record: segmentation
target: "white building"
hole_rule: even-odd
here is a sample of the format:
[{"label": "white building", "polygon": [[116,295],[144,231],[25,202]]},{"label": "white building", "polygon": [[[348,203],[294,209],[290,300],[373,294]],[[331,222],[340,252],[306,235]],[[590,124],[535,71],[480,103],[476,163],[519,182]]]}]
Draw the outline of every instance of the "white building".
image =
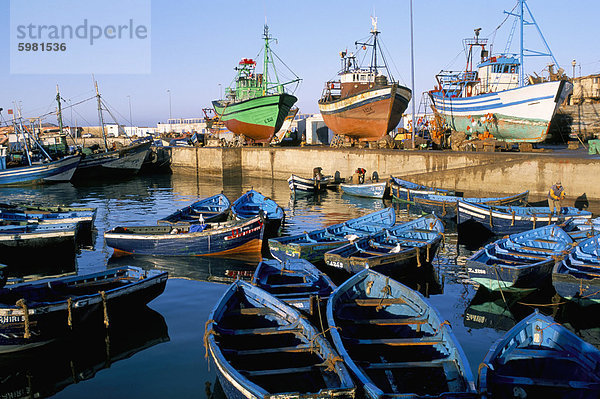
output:
[{"label": "white building", "polygon": [[297,127],[300,135],[305,134],[307,144],[323,144],[328,145],[334,137],[334,133],[327,127],[322,118],[321,114],[315,114],[311,116],[297,121]]},{"label": "white building", "polygon": [[157,123],[156,134],[167,133],[190,133],[194,132],[201,133],[208,133],[207,125],[205,119],[206,118],[187,118],[183,119],[177,118],[179,119],[170,119],[165,123]]},{"label": "white building", "polygon": [[145,127],[129,126],[120,125],[112,124],[108,124],[104,126],[107,137],[116,137],[123,136],[123,131],[127,137],[132,137],[134,136],[139,137],[144,137],[149,135],[153,135],[157,134],[156,128]]}]

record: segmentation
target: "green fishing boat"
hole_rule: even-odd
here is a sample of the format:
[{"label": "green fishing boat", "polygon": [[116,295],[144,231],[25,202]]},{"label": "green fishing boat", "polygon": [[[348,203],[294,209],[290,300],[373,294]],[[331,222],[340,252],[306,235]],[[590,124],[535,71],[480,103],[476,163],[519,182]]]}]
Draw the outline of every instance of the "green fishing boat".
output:
[{"label": "green fishing boat", "polygon": [[[281,127],[290,109],[297,100],[295,96],[285,91],[285,86],[292,84],[297,84],[301,81],[294,73],[295,79],[285,83],[280,82],[274,63],[274,57],[279,58],[271,49],[270,42],[274,39],[269,34],[268,25],[264,26],[263,72],[257,74],[255,70],[257,63],[254,59],[243,58],[236,69],[237,75],[233,85],[225,90],[225,98],[212,102],[215,111],[227,128],[234,133],[243,135],[257,143],[265,143],[270,141],[274,135]],[[271,68],[273,73],[268,73]]]}]

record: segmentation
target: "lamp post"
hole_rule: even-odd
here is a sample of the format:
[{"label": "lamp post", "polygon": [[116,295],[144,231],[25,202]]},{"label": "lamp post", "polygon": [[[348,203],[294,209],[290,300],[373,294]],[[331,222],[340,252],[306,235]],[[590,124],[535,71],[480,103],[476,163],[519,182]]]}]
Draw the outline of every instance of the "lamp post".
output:
[{"label": "lamp post", "polygon": [[172,119],[172,114],[171,97],[171,92],[168,88],[167,92],[169,97],[169,119]]},{"label": "lamp post", "polygon": [[415,113],[415,99],[414,101],[415,94],[414,71],[414,56],[413,33],[413,4],[412,0],[410,0],[410,21],[411,43],[411,74],[412,98],[412,124],[411,141],[413,150],[415,147],[415,136],[416,132]]},{"label": "lamp post", "polygon": [[127,96],[129,104],[129,108],[130,126],[131,130],[130,134],[134,133],[133,132],[132,112],[131,101],[131,96],[129,95]]},{"label": "lamp post", "polygon": [[222,84],[219,83],[218,85],[219,87],[219,99],[222,99]]},{"label": "lamp post", "polygon": [[576,65],[576,61],[575,59],[571,61],[573,62],[571,63],[573,68],[573,75],[572,77],[574,81],[575,75],[575,69]]}]

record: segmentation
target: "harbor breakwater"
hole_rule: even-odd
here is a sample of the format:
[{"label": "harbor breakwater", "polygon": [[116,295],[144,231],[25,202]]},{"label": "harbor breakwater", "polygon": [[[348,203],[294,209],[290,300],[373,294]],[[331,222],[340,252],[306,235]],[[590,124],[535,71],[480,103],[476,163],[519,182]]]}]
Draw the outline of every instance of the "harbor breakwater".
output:
[{"label": "harbor breakwater", "polygon": [[375,170],[381,179],[394,175],[425,185],[462,191],[467,195],[476,195],[486,193],[508,194],[529,190],[531,195],[538,198],[545,197],[551,185],[560,179],[569,196],[566,205],[573,205],[571,201],[583,197],[595,201],[600,200],[600,186],[597,182],[600,175],[600,157],[588,155],[582,152],[548,152],[534,153],[500,152],[404,151],[381,149],[338,149],[326,147],[257,147],[226,148],[222,147],[173,147],[172,152],[172,167],[175,173],[194,173],[231,179],[246,177],[286,180],[292,174],[311,177],[313,168],[319,166],[323,168],[323,173],[334,175],[337,171],[342,178],[351,176],[357,167],[365,168],[369,177]]}]

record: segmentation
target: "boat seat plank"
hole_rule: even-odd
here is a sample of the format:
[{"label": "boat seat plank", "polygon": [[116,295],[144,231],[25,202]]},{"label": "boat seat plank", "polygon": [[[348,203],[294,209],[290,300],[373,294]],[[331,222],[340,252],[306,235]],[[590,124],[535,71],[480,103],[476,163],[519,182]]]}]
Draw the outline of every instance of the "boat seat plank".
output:
[{"label": "boat seat plank", "polygon": [[245,370],[239,370],[239,372],[247,376],[253,377],[258,376],[266,376],[286,374],[292,374],[307,373],[312,371],[317,365],[312,366],[291,368],[276,369],[264,370],[257,370],[253,371]]},{"label": "boat seat plank", "polygon": [[[307,291],[305,292],[286,292],[275,294],[271,294],[274,296],[278,298],[295,297],[304,297],[315,296],[319,295],[319,291]],[[325,297],[320,297],[323,298]]]},{"label": "boat seat plank", "polygon": [[580,381],[575,381],[571,380],[569,381],[540,378],[526,377],[508,376],[497,374],[492,374],[487,377],[490,378],[496,383],[500,384],[527,385],[562,388],[579,389],[600,390],[600,382]]},{"label": "boat seat plank", "polygon": [[347,317],[339,317],[338,315],[338,319],[345,321],[349,321],[355,324],[362,324],[385,325],[420,325],[427,324],[428,320],[426,316],[416,317],[397,318],[379,319],[359,319]]},{"label": "boat seat plank", "polygon": [[307,283],[286,284],[264,284],[263,287],[276,288],[280,289],[287,288],[304,288],[313,286],[314,284],[313,282],[309,282]]},{"label": "boat seat plank", "polygon": [[349,342],[361,345],[378,345],[401,346],[411,346],[430,345],[434,345],[439,344],[444,342],[442,338],[436,335],[437,336],[428,336],[420,338],[390,338],[368,339],[361,339],[342,337]]},{"label": "boat seat plank", "polygon": [[439,367],[443,367],[444,363],[452,363],[455,361],[445,358],[441,358],[443,359],[439,359],[424,361],[395,362],[385,363],[386,362],[378,363],[367,363],[361,366],[365,369],[388,369],[411,368],[418,368]]},{"label": "boat seat plank", "polygon": [[361,248],[362,249],[359,249],[360,252],[365,254],[373,256],[377,256],[388,255],[388,253],[386,252],[377,252],[365,250]]},{"label": "boat seat plank", "polygon": [[555,240],[553,240],[537,238],[532,241],[539,242],[547,243],[552,244],[558,244],[559,242]]},{"label": "boat seat plank", "polygon": [[221,350],[225,353],[229,353],[240,356],[255,355],[267,354],[285,352],[310,352],[313,348],[308,344],[300,344],[300,345],[284,347],[258,349],[242,350],[224,349]]},{"label": "boat seat plank", "polygon": [[280,326],[274,327],[270,327],[247,329],[227,329],[216,326],[215,330],[216,329],[219,334],[226,335],[265,335],[288,334],[293,334],[301,332],[303,330],[299,327]]},{"label": "boat seat plank", "polygon": [[354,304],[358,306],[386,306],[394,304],[403,304],[407,302],[402,298],[358,298],[348,304]]},{"label": "boat seat plank", "polygon": [[508,361],[515,360],[523,360],[545,358],[549,358],[553,360],[563,359],[564,360],[577,360],[574,354],[565,351],[546,349],[534,349],[520,348],[509,351],[511,352],[506,356],[499,359],[500,363],[502,364]]},{"label": "boat seat plank", "polygon": [[548,253],[552,253],[556,252],[556,251],[552,249],[548,249],[536,247],[526,246],[521,246],[521,248],[522,248],[529,251],[534,251]]},{"label": "boat seat plank", "polygon": [[259,307],[261,308],[243,308],[229,311],[229,314],[236,315],[263,315],[278,314],[272,309],[264,307]]}]

